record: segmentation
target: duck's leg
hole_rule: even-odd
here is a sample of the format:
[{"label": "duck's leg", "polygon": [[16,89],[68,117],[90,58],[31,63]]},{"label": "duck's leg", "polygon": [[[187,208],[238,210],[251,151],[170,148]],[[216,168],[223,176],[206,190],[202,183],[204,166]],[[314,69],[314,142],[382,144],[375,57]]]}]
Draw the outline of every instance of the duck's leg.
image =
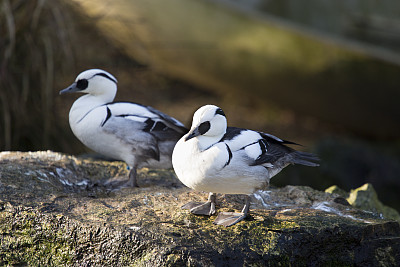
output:
[{"label": "duck's leg", "polygon": [[204,215],[209,216],[214,214],[216,210],[215,209],[216,194],[211,192],[209,194],[208,201],[204,203],[200,202],[190,202],[182,206],[182,209],[186,209],[190,210],[190,212],[196,215]]},{"label": "duck's leg", "polygon": [[124,185],[127,187],[139,187],[137,183],[137,169],[136,167],[132,167],[129,174],[129,178],[128,182]]},{"label": "duck's leg", "polygon": [[130,167],[130,172],[128,178],[129,178],[127,181],[125,177],[118,176],[108,180],[103,184],[110,187],[114,190],[118,190],[124,188],[138,187],[137,180],[137,174],[136,167],[132,167],[131,169]]},{"label": "duck's leg", "polygon": [[229,212],[220,212],[214,222],[214,224],[218,225],[222,225],[226,227],[231,226],[241,221],[245,218],[247,217],[249,211],[250,203],[250,199],[249,195],[246,195],[245,202],[245,204],[243,208],[241,213]]}]

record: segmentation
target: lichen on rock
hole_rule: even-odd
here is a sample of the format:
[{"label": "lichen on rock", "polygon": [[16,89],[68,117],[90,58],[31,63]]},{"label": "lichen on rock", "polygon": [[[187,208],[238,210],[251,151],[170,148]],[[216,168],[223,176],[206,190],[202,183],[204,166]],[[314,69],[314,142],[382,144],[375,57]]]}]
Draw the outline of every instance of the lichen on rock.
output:
[{"label": "lichen on rock", "polygon": [[326,192],[339,195],[346,199],[350,205],[362,210],[371,212],[375,214],[384,218],[393,220],[400,221],[400,216],[399,212],[392,208],[385,205],[381,202],[379,200],[376,192],[372,185],[367,183],[360,187],[352,190],[349,193],[341,189],[335,185],[330,187],[324,191]]},{"label": "lichen on rock", "polygon": [[[86,266],[90,265],[135,266],[184,266],[315,265],[400,265],[400,228],[398,222],[382,218],[377,214],[351,207],[341,196],[315,190],[309,187],[289,186],[257,192],[252,199],[251,214],[246,220],[228,228],[212,225],[215,217],[195,216],[180,208],[185,203],[191,201],[205,201],[207,194],[193,191],[182,185],[171,170],[153,170],[143,169],[138,172],[140,188],[128,188],[117,190],[108,187],[106,181],[115,177],[125,179],[128,174],[125,163],[82,159],[49,151],[32,153],[12,152],[0,152],[0,265],[51,265]],[[242,209],[243,197],[238,195],[217,195],[218,211]]]}]

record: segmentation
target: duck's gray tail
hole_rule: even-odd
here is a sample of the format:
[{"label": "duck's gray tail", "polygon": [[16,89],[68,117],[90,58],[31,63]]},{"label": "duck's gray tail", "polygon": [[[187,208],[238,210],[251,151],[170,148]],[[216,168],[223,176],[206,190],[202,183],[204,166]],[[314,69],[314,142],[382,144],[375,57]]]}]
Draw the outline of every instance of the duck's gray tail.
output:
[{"label": "duck's gray tail", "polygon": [[319,163],[320,159],[316,155],[311,153],[298,151],[293,151],[295,152],[291,153],[292,158],[291,161],[292,164],[297,164],[314,167],[319,166]]}]

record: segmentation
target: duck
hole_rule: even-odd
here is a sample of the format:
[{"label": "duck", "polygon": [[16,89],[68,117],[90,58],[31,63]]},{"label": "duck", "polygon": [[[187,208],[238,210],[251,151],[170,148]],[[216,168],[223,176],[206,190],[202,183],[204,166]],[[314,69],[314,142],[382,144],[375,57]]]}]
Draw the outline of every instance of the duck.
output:
[{"label": "duck", "polygon": [[291,163],[314,167],[319,166],[319,158],[314,154],[295,150],[287,145],[298,145],[293,142],[283,140],[273,135],[258,131],[234,127],[227,127],[227,119],[224,112],[220,107],[213,105],[206,105],[201,107],[194,113],[191,127],[188,133],[182,136],[175,146],[172,155],[172,162],[174,170],[179,180],[185,185],[193,190],[209,192],[207,202],[190,202],[181,207],[189,210],[193,214],[210,216],[216,213],[216,193],[245,195],[245,203],[241,212],[220,212],[214,222],[215,225],[231,226],[241,221],[248,216],[250,207],[250,196],[258,190],[265,190],[270,185],[270,179]]},{"label": "duck", "polygon": [[60,95],[68,93],[83,93],[73,104],[69,112],[69,123],[73,133],[85,146],[102,155],[112,159],[124,161],[130,169],[129,178],[121,187],[138,187],[137,178],[137,169],[144,167],[162,169],[172,168],[171,155],[176,143],[188,130],[180,121],[152,107],[132,102],[113,102],[117,92],[117,80],[112,74],[100,69],[91,69],[81,72],[70,86],[60,91]]}]

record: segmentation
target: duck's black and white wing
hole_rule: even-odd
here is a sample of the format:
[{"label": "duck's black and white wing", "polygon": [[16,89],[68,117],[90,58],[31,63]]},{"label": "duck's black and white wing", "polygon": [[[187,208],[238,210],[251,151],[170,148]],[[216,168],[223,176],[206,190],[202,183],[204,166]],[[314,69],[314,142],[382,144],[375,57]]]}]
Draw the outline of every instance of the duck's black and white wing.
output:
[{"label": "duck's black and white wing", "polygon": [[158,138],[161,140],[168,137],[173,138],[173,140],[177,140],[181,138],[185,134],[189,131],[181,122],[170,116],[152,107],[148,106],[142,106],[144,107],[157,116],[157,117],[150,118],[147,122],[147,129]]},{"label": "duck's black and white wing", "polygon": [[287,146],[287,144],[291,144],[298,145],[292,142],[283,140],[270,134],[244,129],[232,127],[228,127],[225,136],[221,141],[225,142],[230,147],[232,151],[244,150],[250,160],[249,165],[252,166],[261,165],[268,168],[279,167],[279,168],[288,164],[298,164],[310,166],[318,166],[317,162],[318,158],[314,155],[310,153],[297,151]]},{"label": "duck's black and white wing", "polygon": [[110,134],[114,135],[127,145],[132,146],[133,152],[140,155],[158,160],[160,159],[160,150],[159,148],[160,142],[176,141],[188,131],[181,123],[173,118],[154,109],[138,104],[126,102],[118,102],[105,105],[106,111],[107,109],[106,116],[101,125],[102,130]]}]

